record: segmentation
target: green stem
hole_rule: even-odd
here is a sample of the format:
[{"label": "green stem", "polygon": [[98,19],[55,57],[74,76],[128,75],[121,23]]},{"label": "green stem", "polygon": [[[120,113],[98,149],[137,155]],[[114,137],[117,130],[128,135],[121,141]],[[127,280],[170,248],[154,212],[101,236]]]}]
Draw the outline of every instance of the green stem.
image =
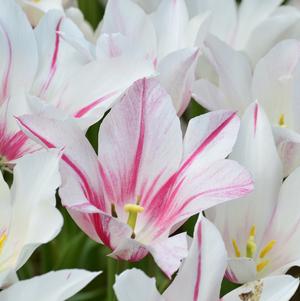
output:
[{"label": "green stem", "polygon": [[113,289],[113,285],[115,281],[116,266],[116,262],[115,260],[111,258],[107,258],[107,301],[116,301]]}]

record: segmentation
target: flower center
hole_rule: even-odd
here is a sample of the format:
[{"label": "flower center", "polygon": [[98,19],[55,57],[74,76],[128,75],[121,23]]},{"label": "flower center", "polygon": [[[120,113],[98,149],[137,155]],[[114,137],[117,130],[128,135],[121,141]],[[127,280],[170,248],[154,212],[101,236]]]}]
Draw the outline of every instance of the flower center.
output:
[{"label": "flower center", "polygon": [[[273,248],[276,242],[275,240],[272,240],[269,242],[260,250],[258,258],[259,258],[259,262],[257,263],[256,268],[257,272],[261,272],[269,263],[271,261],[265,258]],[[253,225],[250,230],[248,239],[246,245],[246,257],[250,258],[254,258],[257,252],[257,246],[255,241],[256,231],[256,227],[257,226]],[[241,257],[241,252],[237,243],[233,238],[232,243],[233,247],[236,257]]]},{"label": "flower center", "polygon": [[143,212],[144,210],[144,208],[138,204],[135,204],[129,203],[124,206],[125,213],[126,212],[128,213],[128,217],[127,224],[131,227],[133,232],[132,234],[132,238],[136,237],[134,232],[137,220],[137,218],[138,214]]}]

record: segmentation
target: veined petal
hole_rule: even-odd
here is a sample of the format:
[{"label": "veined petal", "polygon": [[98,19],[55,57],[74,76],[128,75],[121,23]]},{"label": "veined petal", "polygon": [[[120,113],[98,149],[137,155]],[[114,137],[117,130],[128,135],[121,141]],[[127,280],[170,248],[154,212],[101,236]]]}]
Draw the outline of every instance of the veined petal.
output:
[{"label": "veined petal", "polygon": [[226,266],[226,251],[221,236],[215,227],[208,220],[203,217],[201,217],[196,226],[194,232],[194,238],[188,256],[182,266],[174,280],[163,295],[166,301],[183,301],[181,300],[207,301],[218,300],[221,284]]},{"label": "veined petal", "polygon": [[113,288],[119,301],[163,301],[164,299],[160,294],[157,289],[155,283],[155,278],[149,278],[143,271],[136,269],[130,269],[132,270],[127,270],[122,273],[116,277],[116,281]]},{"label": "veined petal", "polygon": [[246,294],[253,293],[253,295],[258,297],[260,301],[288,301],[293,296],[296,291],[299,284],[299,280],[288,275],[278,276],[268,277],[261,280],[250,283],[248,283],[243,286],[236,289],[232,291],[226,295],[220,300],[225,301],[237,301],[241,300],[241,295]]},{"label": "veined petal", "polygon": [[171,97],[173,101],[176,111],[179,116],[183,114],[190,101],[191,95],[192,85],[195,78],[195,70],[198,57],[198,49],[184,49],[177,51],[173,52],[161,60],[158,66],[158,71],[159,75],[158,78],[160,82],[166,90]]},{"label": "veined petal", "polygon": [[271,126],[261,106],[257,103],[253,103],[246,111],[242,119],[240,131],[237,141],[230,158],[237,161],[248,169],[252,175],[255,184],[253,192],[243,199],[231,202],[211,209],[206,212],[208,218],[214,222],[222,233],[229,255],[235,258],[235,253],[232,244],[232,239],[235,239],[240,246],[245,246],[248,238],[251,227],[255,224],[257,234],[255,239],[259,246],[265,231],[268,227],[275,206],[279,190],[282,180],[282,166],[278,156],[272,132]]},{"label": "veined petal", "polygon": [[35,34],[38,46],[39,62],[39,67],[31,93],[55,105],[59,105],[61,100],[61,95],[66,86],[69,79],[73,74],[77,72],[78,67],[83,65],[88,62],[87,58],[61,37],[64,35],[79,39],[84,39],[83,35],[73,22],[65,17],[63,12],[55,11],[51,11],[44,16],[39,24],[35,29]]},{"label": "veined petal", "polygon": [[220,159],[224,159],[231,152],[239,130],[240,121],[237,115],[231,111],[220,111],[208,113],[194,118],[190,120],[184,139],[184,160],[181,167],[183,170],[196,162],[201,166],[206,166]]},{"label": "veined petal", "polygon": [[120,102],[114,106],[102,123],[99,134],[100,147],[99,154],[102,170],[102,175],[107,198],[116,205],[118,217],[126,219],[123,207],[126,203],[138,203],[145,208],[150,204],[150,200],[160,187],[177,169],[182,155],[182,137],[179,120],[172,105],[171,100],[156,80],[148,80],[144,79],[136,82],[127,92]]},{"label": "veined petal", "polygon": [[[2,103],[13,95],[20,95],[28,91],[32,83],[37,67],[37,54],[36,43],[32,29],[25,15],[15,1],[6,0],[1,1],[0,10],[0,48],[1,50],[0,55],[2,59],[0,66],[0,103]],[[25,105],[21,103],[19,98],[18,100],[18,104],[15,104],[17,111],[24,113],[21,109]]]},{"label": "veined petal", "polygon": [[37,300],[37,298],[44,301],[50,301],[65,300],[69,298],[79,291],[95,278],[100,272],[90,272],[83,270],[78,270],[74,269],[72,270],[63,270],[49,273],[26,280],[21,281],[5,289],[0,292],[0,299],[4,301],[15,300]]},{"label": "veined petal", "polygon": [[104,58],[91,62],[80,68],[76,74],[72,76],[62,96],[62,101],[59,107],[64,110],[76,118],[85,118],[90,120],[91,125],[102,118],[104,113],[113,105],[129,86],[133,84],[138,79],[153,75],[154,71],[153,63],[147,58],[130,57],[128,54],[120,57],[108,58]]},{"label": "veined petal", "polygon": [[[91,146],[81,130],[72,120],[67,120],[50,119],[41,115],[25,115],[18,119],[21,127],[26,134],[38,143],[47,148],[56,148],[64,150],[62,157],[63,162],[62,167],[63,184],[62,191],[64,191],[64,184],[68,177],[72,178],[76,181],[83,192],[81,195],[85,197],[83,200],[66,197],[63,200],[63,204],[67,206],[74,206],[82,203],[86,203],[86,200],[96,207],[105,211],[106,207],[103,197],[101,185],[101,178],[99,170],[99,165],[97,157]],[[71,193],[66,192],[66,196],[75,194]],[[69,189],[74,189],[68,185]]]}]

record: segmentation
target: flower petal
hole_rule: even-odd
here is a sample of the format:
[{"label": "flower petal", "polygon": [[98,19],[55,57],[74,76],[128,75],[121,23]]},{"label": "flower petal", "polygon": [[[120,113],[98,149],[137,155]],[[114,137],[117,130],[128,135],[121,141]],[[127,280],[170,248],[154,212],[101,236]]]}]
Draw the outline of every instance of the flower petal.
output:
[{"label": "flower petal", "polygon": [[258,297],[260,301],[288,301],[293,296],[299,285],[299,280],[288,275],[283,275],[281,276],[268,277],[259,281],[251,282],[253,283],[248,283],[243,286],[236,289],[232,291],[226,295],[220,300],[224,301],[240,301],[243,294],[248,294],[252,292]]},{"label": "flower petal", "polygon": [[172,52],[180,49],[185,47],[184,43],[185,39],[185,31],[187,27],[189,19],[187,8],[184,0],[162,0],[156,11],[152,15],[152,20],[156,30],[158,41],[158,61],[164,57]]},{"label": "flower petal", "polygon": [[127,203],[135,203],[139,201],[140,205],[145,207],[145,214],[148,202],[160,187],[177,169],[181,159],[182,140],[179,120],[172,105],[171,100],[156,80],[148,80],[144,79],[136,82],[118,104],[114,106],[102,123],[99,134],[100,147],[99,156],[102,168],[102,175],[107,198],[116,205],[117,214],[126,222],[127,216],[124,211],[123,206]]},{"label": "flower petal", "polygon": [[130,269],[132,270],[127,270],[122,273],[116,277],[116,281],[113,288],[117,297],[119,301],[163,301],[164,299],[160,294],[157,289],[155,285],[155,278],[149,278],[143,271],[136,269]]},{"label": "flower petal", "polygon": [[60,176],[58,170],[58,163],[61,155],[56,151],[41,151],[33,154],[25,156],[21,159],[19,159],[14,170],[14,181],[12,187],[13,210],[10,225],[7,241],[4,246],[2,255],[11,259],[4,265],[16,265],[17,269],[24,264],[32,253],[38,246],[51,240],[58,234],[61,229],[63,222],[61,214],[55,207],[56,202],[55,197],[56,188],[60,185]]},{"label": "flower petal", "polygon": [[293,112],[293,104],[294,98],[293,89],[295,84],[294,73],[300,61],[300,55],[299,53],[300,45],[299,41],[293,40],[286,40],[278,44],[264,57],[257,64],[254,72],[252,88],[254,97],[260,102],[268,116],[272,124],[279,126],[281,116],[284,116],[284,120],[285,126],[294,128],[298,118]]},{"label": "flower petal", "polygon": [[171,97],[173,101],[176,111],[179,116],[183,114],[190,101],[191,95],[191,90],[193,82],[195,78],[195,72],[196,64],[198,56],[198,49],[184,49],[177,51],[173,52],[160,61],[158,67],[158,71],[159,75],[158,78],[160,82],[166,90]]},{"label": "flower petal", "polygon": [[188,250],[186,233],[181,233],[164,240],[152,243],[148,248],[155,261],[167,277],[171,278],[174,272],[177,271],[180,266],[182,261],[187,255]]},{"label": "flower petal", "polygon": [[195,228],[193,242],[188,255],[177,275],[174,280],[164,293],[165,300],[180,301],[184,300],[205,301],[218,300],[221,284],[226,266],[226,251],[221,236],[215,227],[208,220],[201,216]]},{"label": "flower petal", "polygon": [[49,273],[26,280],[21,281],[0,292],[0,297],[2,301],[15,300],[36,300],[37,298],[44,301],[65,300],[72,296],[84,287],[96,277],[100,274],[97,272],[90,272],[83,270],[77,270],[63,270]]},{"label": "flower petal", "polygon": [[242,119],[240,132],[237,141],[230,158],[235,160],[244,166],[251,172],[255,184],[253,192],[243,199],[231,202],[211,209],[206,212],[207,216],[216,224],[223,236],[228,252],[231,257],[236,257],[232,244],[232,240],[235,239],[238,245],[241,247],[246,245],[250,230],[254,224],[256,228],[256,241],[257,245],[261,245],[262,238],[265,231],[268,227],[273,210],[276,205],[276,201],[282,180],[282,168],[273,137],[271,126],[264,112],[259,104],[253,103],[247,110]]},{"label": "flower petal", "polygon": [[242,112],[245,108],[252,100],[251,89],[252,73],[250,63],[245,55],[233,49],[225,43],[211,35],[206,38],[204,43],[206,47],[204,52],[211,63],[215,68],[219,78],[219,88],[224,93],[231,104],[231,108]]},{"label": "flower petal", "polygon": [[228,261],[228,267],[225,275],[228,279],[229,280],[236,283],[247,283],[247,282],[255,280],[257,278],[256,263],[252,258],[242,257],[238,257],[240,258],[229,258]]}]

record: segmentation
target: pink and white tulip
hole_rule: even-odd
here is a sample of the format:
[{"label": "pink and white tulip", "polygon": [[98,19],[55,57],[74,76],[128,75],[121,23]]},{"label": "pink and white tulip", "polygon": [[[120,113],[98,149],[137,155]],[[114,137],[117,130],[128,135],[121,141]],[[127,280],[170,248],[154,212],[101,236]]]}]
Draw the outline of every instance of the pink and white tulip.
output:
[{"label": "pink and white tulip", "polygon": [[199,49],[206,32],[208,20],[208,14],[200,15],[194,18],[189,18],[187,7],[184,0],[175,1],[169,0],[165,0],[161,1],[157,9],[149,15],[137,4],[132,0],[110,0],[107,5],[101,28],[101,33],[108,35],[105,41],[98,40],[98,44],[105,43],[107,46],[107,55],[113,56],[117,53],[129,52],[133,55],[150,57],[158,73],[158,78],[172,98],[176,110],[179,116],[184,112],[191,98],[191,90],[192,84],[195,78],[195,69],[197,64]]},{"label": "pink and white tulip", "polygon": [[75,25],[61,13],[57,11],[49,12],[42,20],[37,27],[33,30],[22,10],[13,0],[2,0],[0,4],[0,22],[1,26],[0,37],[2,62],[0,66],[0,160],[2,164],[9,165],[25,154],[36,150],[36,145],[29,141],[19,129],[14,117],[27,113],[46,110],[54,106],[57,110],[54,115],[72,116],[85,128],[100,119],[104,113],[118,98],[128,86],[138,79],[151,74],[153,69],[150,63],[146,60],[133,59],[126,56],[115,58],[103,58],[91,63],[80,53],[65,41],[62,36],[75,36],[80,39],[84,39],[83,35]]},{"label": "pink and white tulip", "polygon": [[52,272],[26,280],[20,281],[6,288],[0,292],[0,301],[25,300],[59,301],[63,301],[70,298],[83,288],[96,277],[100,274],[97,272],[90,272],[83,270],[72,269],[70,270],[63,270]]},{"label": "pink and white tulip", "polygon": [[[191,301],[232,301],[249,300],[272,301],[288,301],[294,294],[299,284],[299,280],[289,276],[281,276],[269,277],[262,280],[253,282],[234,290],[220,299],[219,294],[222,281],[226,266],[226,260],[227,256],[224,244],[220,235],[216,228],[209,221],[202,217],[198,222],[195,228],[193,241],[187,257],[174,280],[161,296],[155,285],[155,279],[149,277],[143,272],[136,269],[128,270],[117,276],[114,288],[116,294],[119,301],[180,301],[184,300]],[[256,299],[241,299],[245,295],[256,297]]]},{"label": "pink and white tulip", "polygon": [[282,165],[278,155],[272,132],[271,126],[260,104],[254,103],[247,110],[242,120],[240,132],[236,144],[230,157],[248,168],[253,176],[255,184],[254,191],[245,198],[207,210],[206,215],[219,229],[223,237],[229,256],[229,267],[226,275],[231,280],[239,283],[243,283],[271,275],[284,274],[291,267],[300,264],[300,250],[299,246],[300,230],[299,226],[300,210],[298,199],[300,191],[299,183],[300,179],[300,169],[298,168],[284,180]]},{"label": "pink and white tulip", "polygon": [[180,261],[186,254],[186,242],[185,233],[168,238],[187,218],[203,210],[223,202],[246,195],[252,190],[252,180],[248,172],[234,161],[224,160],[231,151],[239,128],[239,120],[235,113],[230,111],[220,111],[197,117],[190,121],[183,141],[180,123],[169,97],[156,80],[145,80],[136,81],[119,103],[114,106],[102,123],[99,134],[99,153],[97,157],[81,130],[72,122],[49,119],[42,116],[24,116],[18,119],[23,130],[36,141],[48,148],[57,147],[64,148],[61,170],[63,178],[63,184],[60,190],[61,199],[71,215],[84,232],[97,242],[105,244],[113,250],[112,257],[137,262],[150,252],[159,266],[169,277],[179,267]]},{"label": "pink and white tulip", "polygon": [[60,184],[59,165],[60,156],[59,152],[55,150],[47,151],[42,150],[19,159],[16,165],[14,175],[14,181],[10,190],[0,172],[0,184],[1,212],[0,227],[0,287],[3,287],[14,272],[22,267],[37,247],[52,240],[60,231],[63,223],[63,219],[60,213],[55,207],[55,193],[57,188]]}]

